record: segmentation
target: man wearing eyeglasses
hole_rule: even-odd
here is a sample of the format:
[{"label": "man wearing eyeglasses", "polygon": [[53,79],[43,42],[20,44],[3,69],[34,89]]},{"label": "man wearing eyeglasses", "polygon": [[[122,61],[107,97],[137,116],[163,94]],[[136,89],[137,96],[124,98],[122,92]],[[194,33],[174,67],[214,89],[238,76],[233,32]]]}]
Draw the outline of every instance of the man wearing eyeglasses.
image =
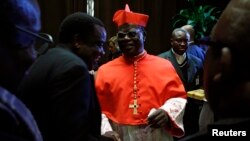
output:
[{"label": "man wearing eyeglasses", "polygon": [[39,6],[36,0],[0,0],[0,15],[1,19],[0,26],[0,141],[43,141],[40,131],[33,116],[29,110],[22,101],[15,96],[20,82],[23,78],[25,73],[30,66],[33,62],[35,58],[35,53],[34,44],[36,39],[41,27],[40,15],[40,11]]},{"label": "man wearing eyeglasses", "polygon": [[[182,120],[183,112],[186,102],[186,93],[183,85],[174,68],[169,61],[153,55],[149,55],[144,48],[144,44],[146,37],[145,29],[148,19],[148,15],[131,12],[127,4],[125,10],[119,10],[114,14],[113,21],[118,25],[117,40],[123,55],[101,66],[98,70],[96,81],[96,87],[103,114],[103,119],[108,118],[110,123],[110,128],[106,130],[113,130],[119,133],[123,141],[154,141],[173,140],[173,136],[181,136],[184,134]],[[108,128],[109,123],[103,125]]]}]

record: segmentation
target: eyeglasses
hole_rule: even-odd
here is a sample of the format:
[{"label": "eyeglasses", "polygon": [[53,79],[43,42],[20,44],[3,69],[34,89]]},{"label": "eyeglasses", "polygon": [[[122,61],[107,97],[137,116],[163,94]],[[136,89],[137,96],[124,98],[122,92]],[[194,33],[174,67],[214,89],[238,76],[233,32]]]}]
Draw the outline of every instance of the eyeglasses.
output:
[{"label": "eyeglasses", "polygon": [[28,34],[41,40],[48,43],[52,43],[54,42],[44,37],[40,36],[40,35],[35,33],[23,28],[24,27],[18,26],[16,25],[15,27],[20,31],[21,31]]},{"label": "eyeglasses", "polygon": [[118,38],[125,38],[127,35],[129,38],[133,38],[137,36],[135,35],[139,34],[135,31],[131,31],[126,33],[122,32],[119,32],[117,35]]}]

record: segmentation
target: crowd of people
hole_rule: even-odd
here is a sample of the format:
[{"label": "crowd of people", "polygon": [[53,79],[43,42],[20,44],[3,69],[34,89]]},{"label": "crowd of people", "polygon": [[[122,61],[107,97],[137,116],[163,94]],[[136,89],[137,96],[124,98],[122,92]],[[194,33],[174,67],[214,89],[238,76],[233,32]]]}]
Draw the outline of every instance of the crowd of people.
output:
[{"label": "crowd of people", "polygon": [[[132,12],[126,3],[125,9],[118,10],[114,13],[113,21],[117,26],[117,34],[107,41],[110,52],[110,57],[108,62],[98,67],[96,72],[92,73],[96,68],[100,59],[105,53],[104,49],[107,38],[107,33],[104,23],[99,19],[82,12],[74,12],[63,19],[58,29],[58,42],[51,47],[45,49],[37,55],[35,42],[39,40],[51,45],[52,41],[43,37],[41,33],[41,12],[37,0],[0,0],[0,15],[4,19],[0,24],[0,37],[0,140],[17,141],[53,141],[57,140],[68,141],[174,141],[211,140],[217,136],[241,136],[240,140],[247,140],[250,132],[250,79],[249,60],[250,26],[250,0],[231,0],[214,26],[208,39],[201,43],[208,47],[206,51],[202,50],[194,42],[194,34],[195,30],[193,26],[187,25],[174,29],[170,40],[171,46],[169,50],[158,55],[149,54],[145,49],[146,31],[149,15]],[[204,88],[205,96],[204,100],[198,101],[188,97],[187,92]]]}]

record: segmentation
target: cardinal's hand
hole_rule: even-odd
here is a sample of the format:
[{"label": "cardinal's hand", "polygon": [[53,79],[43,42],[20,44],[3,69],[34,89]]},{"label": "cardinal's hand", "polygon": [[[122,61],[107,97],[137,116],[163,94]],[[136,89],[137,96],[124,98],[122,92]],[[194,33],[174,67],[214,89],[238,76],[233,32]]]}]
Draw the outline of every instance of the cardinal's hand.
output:
[{"label": "cardinal's hand", "polygon": [[165,111],[162,109],[158,109],[151,114],[149,116],[147,120],[148,120],[148,124],[152,126],[150,127],[156,128],[160,128],[166,126],[166,125],[168,121],[168,116],[166,112],[167,111]]}]

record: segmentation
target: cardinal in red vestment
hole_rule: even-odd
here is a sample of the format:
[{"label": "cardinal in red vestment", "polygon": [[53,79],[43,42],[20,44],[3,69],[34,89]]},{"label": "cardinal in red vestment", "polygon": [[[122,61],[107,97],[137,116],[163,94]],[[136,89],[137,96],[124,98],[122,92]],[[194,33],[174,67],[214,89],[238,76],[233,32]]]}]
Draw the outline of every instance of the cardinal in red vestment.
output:
[{"label": "cardinal in red vestment", "polygon": [[149,16],[144,14],[132,12],[126,4],[125,10],[120,10],[116,11],[113,17],[113,21],[118,25],[117,39],[122,55],[119,57],[99,67],[96,76],[96,88],[103,115],[102,116],[103,119],[102,128],[103,133],[109,130],[115,131],[119,134],[122,141],[169,141],[173,140],[173,137],[180,137],[184,135],[183,122],[183,116],[187,95],[183,85],[174,68],[168,60],[152,55],[148,54],[144,48],[144,44],[146,37],[146,33],[145,29]]}]

